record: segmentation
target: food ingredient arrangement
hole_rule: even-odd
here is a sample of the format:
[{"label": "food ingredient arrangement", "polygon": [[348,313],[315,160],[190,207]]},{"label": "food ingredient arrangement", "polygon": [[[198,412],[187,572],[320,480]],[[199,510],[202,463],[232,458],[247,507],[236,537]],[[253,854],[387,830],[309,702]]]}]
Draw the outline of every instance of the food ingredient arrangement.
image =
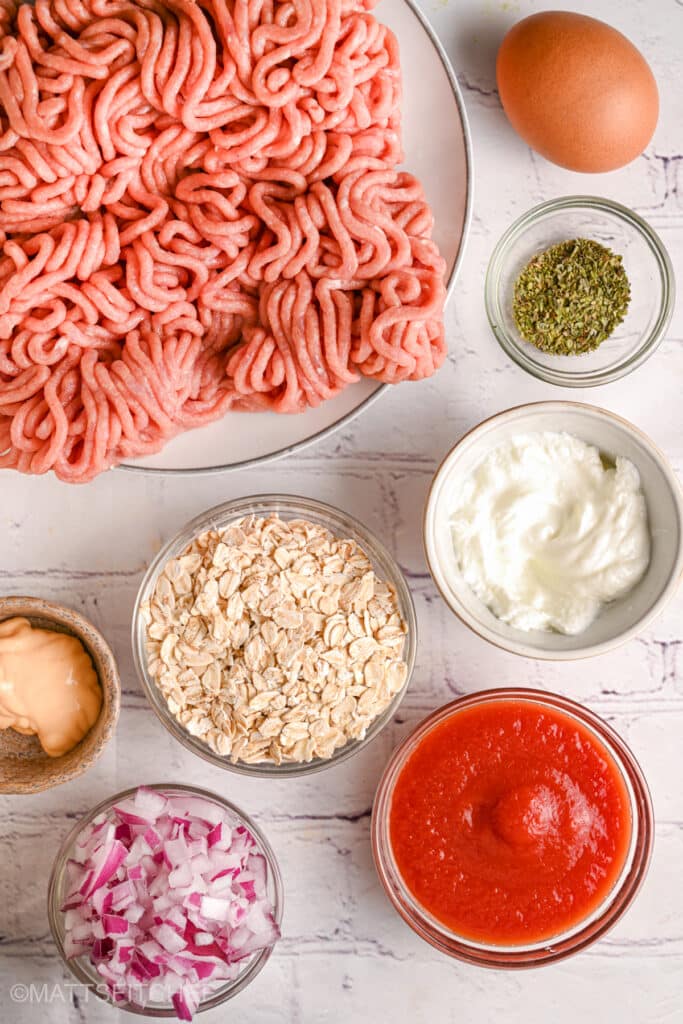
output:
[{"label": "food ingredient arrangement", "polygon": [[610,337],[626,316],[630,300],[630,287],[623,265],[622,257],[596,242],[588,239],[576,239],[554,245],[531,259],[515,283],[513,305],[514,319],[522,337],[543,351],[559,355],[579,355],[597,348]]},{"label": "food ingredient arrangement", "polygon": [[604,605],[628,594],[644,576],[651,556],[646,503],[637,469],[629,460],[617,456],[615,466],[606,466],[598,449],[568,434],[517,434],[511,441],[494,449],[463,484],[449,523],[458,566],[466,583],[498,618],[520,630],[547,630],[579,635],[591,625]]},{"label": "food ingredient arrangement", "polygon": [[488,945],[527,945],[556,937],[590,916],[612,891],[628,857],[632,830],[631,805],[623,775],[610,752],[583,724],[559,711],[527,701],[502,698],[458,710],[427,732],[402,766],[394,785],[389,821],[391,847],[399,873],[417,902],[460,937]]},{"label": "food ingredient arrangement", "polygon": [[390,902],[412,928],[438,949],[472,964],[508,969],[554,963],[584,947],[614,924],[639,888],[649,860],[653,824],[646,783],[634,759],[617,734],[591,712],[572,701],[537,690],[504,688],[476,693],[447,704],[418,725],[393,754],[378,787],[372,821],[373,850],[379,876]]},{"label": "food ingredient arrangement", "polygon": [[215,753],[246,763],[310,762],[315,758],[326,759],[351,740],[362,740],[371,722],[384,712],[406,683],[408,670],[402,655],[407,631],[392,585],[376,578],[371,561],[354,541],[333,536],[328,529],[314,523],[271,516],[238,519],[228,528],[199,535],[182,555],[167,563],[158,577],[151,598],[141,609],[146,626],[147,670],[162,691],[170,711],[190,733],[203,739]]},{"label": "food ingredient arrangement", "polygon": [[76,637],[60,632],[33,627],[29,620],[19,617],[0,621],[0,730],[9,728],[26,735],[36,735],[45,753],[53,757],[59,757],[75,747],[89,731],[98,719],[102,705],[102,696],[97,676],[88,653]]},{"label": "food ingredient arrangement", "polygon": [[[126,459],[155,451],[177,434],[237,411],[303,414],[365,376],[393,384],[430,377],[445,361],[445,263],[432,239],[433,217],[420,182],[402,169],[400,64],[396,38],[373,16],[374,0],[281,1],[86,0],[74,9],[58,1],[0,4],[0,467],[82,483]],[[409,685],[417,644],[415,612],[403,573],[383,544],[343,513],[308,499],[268,494],[217,508],[190,524],[161,552],[140,589],[132,626],[136,662],[147,698],[174,737],[226,772],[279,775],[319,772],[361,748],[388,722]],[[600,717],[563,697],[529,689],[480,692],[433,712],[394,752],[379,783],[371,822],[374,861],[390,902],[419,936],[461,961],[511,968],[551,962],[581,950],[615,923],[636,897],[650,863],[654,819],[647,784],[629,747]],[[486,422],[471,433],[489,439],[475,459],[462,438],[437,474],[433,490],[463,451],[440,532],[424,521],[429,569],[477,611],[466,624],[509,651],[533,635],[532,656],[574,656],[596,653],[587,637],[602,623],[612,646],[643,628],[672,595],[683,569],[683,496],[666,460],[632,424],[585,405],[549,402],[574,428],[512,432],[494,445]],[[183,1021],[234,996],[262,969],[281,933],[282,887],[275,853],[248,817],[220,797],[171,782],[114,795],[77,823],[58,853],[49,886],[48,913],[55,944],[76,977],[122,1009],[172,1012]],[[619,32],[591,18],[551,11],[520,21],[500,45],[497,72],[502,105],[519,134],[546,157],[579,172],[614,169],[637,157],[652,138],[658,115],[657,85],[643,57]],[[584,233],[553,238],[517,268],[508,309],[525,344],[575,363],[618,341],[637,297],[629,258]],[[0,739],[15,731],[35,740],[20,756],[42,763],[75,756],[102,714],[106,680],[80,639],[37,615],[0,620]],[[16,755],[0,748],[0,771]]]},{"label": "food ingredient arrangement", "polygon": [[625,36],[602,21],[570,11],[547,11],[522,19],[505,36],[498,52],[496,73],[501,103],[513,127],[530,146],[549,160],[571,170],[581,172],[604,172],[623,167],[640,155],[652,139],[659,117],[659,93],[653,73],[643,56]]},{"label": "food ingredient arrangement", "polygon": [[3,0],[0,28],[0,131],[4,140],[0,160],[0,464],[33,474],[52,470],[64,481],[85,482],[124,459],[157,451],[170,437],[239,409],[296,413],[327,400],[363,375],[392,383],[429,377],[445,359],[443,319],[445,265],[431,238],[432,216],[419,182],[396,167],[403,159],[400,135],[400,70],[394,37],[369,14],[369,0],[305,2],[295,18],[285,3],[273,21],[270,4],[161,4],[88,0],[73,14],[56,0],[17,6]]},{"label": "food ingredient arrangement", "polygon": [[248,828],[217,802],[195,794],[140,787],[132,797],[125,797],[97,816],[79,833],[65,865],[66,894],[59,909],[64,915],[64,953],[67,958],[88,956],[114,1001],[143,1007],[161,1000],[172,1004],[180,1020],[190,1020],[200,1001],[239,975],[243,962],[270,948],[280,934],[269,893],[269,870],[266,857]]}]

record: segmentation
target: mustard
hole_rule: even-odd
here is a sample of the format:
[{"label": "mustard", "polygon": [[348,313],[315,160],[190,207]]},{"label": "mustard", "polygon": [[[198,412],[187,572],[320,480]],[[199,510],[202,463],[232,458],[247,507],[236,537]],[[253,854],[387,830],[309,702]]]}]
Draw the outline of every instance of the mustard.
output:
[{"label": "mustard", "polygon": [[32,626],[26,618],[16,617],[0,623],[0,729],[11,728],[22,734],[37,735],[42,748],[51,757],[61,756],[75,747],[98,719],[102,703],[102,691],[90,657],[81,642],[74,636]]}]

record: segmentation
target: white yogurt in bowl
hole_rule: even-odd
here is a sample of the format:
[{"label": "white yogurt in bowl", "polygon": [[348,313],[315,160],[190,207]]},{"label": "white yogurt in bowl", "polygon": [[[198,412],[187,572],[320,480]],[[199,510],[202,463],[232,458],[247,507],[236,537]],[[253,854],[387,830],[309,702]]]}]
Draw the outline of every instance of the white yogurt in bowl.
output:
[{"label": "white yogurt in bowl", "polygon": [[[483,422],[461,438],[444,460],[433,481],[425,511],[424,540],[429,571],[448,606],[476,634],[503,649],[526,657],[555,660],[571,660],[605,653],[642,632],[663,609],[677,589],[683,569],[683,498],[677,478],[654,443],[631,423],[603,409],[581,403],[549,401],[512,408]],[[505,529],[495,529],[478,508],[477,485],[498,503]],[[479,515],[478,531],[464,526],[462,559],[454,543],[454,514],[461,511],[465,518]],[[548,493],[516,495],[515,488],[533,492],[537,471],[534,458],[548,461],[542,477],[550,482]],[[487,476],[467,488],[493,451],[508,449],[496,476],[490,462]],[[554,442],[544,451],[539,435],[570,435],[572,441]],[[523,540],[517,519],[536,522],[536,535],[527,531]],[[473,538],[487,523],[490,532],[477,550]],[[534,445],[524,443],[513,458],[513,441],[534,435]],[[527,570],[534,555],[540,562],[531,581]],[[560,478],[568,473],[566,490],[561,489]],[[509,472],[515,459],[519,461],[511,481]]]},{"label": "white yogurt in bowl", "polygon": [[630,460],[618,456],[614,464],[605,463],[598,449],[569,433],[547,432],[516,435],[491,451],[463,483],[451,513],[450,526],[454,550],[464,580],[497,618],[522,631],[551,630],[573,635],[582,633],[597,618],[602,606],[628,593],[642,578],[649,564],[650,548],[647,509],[638,471]]}]

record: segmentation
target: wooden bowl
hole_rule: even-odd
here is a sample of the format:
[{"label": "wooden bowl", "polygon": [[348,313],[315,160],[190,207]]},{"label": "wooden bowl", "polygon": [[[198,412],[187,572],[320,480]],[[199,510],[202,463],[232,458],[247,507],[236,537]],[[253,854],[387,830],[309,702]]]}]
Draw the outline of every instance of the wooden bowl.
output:
[{"label": "wooden bowl", "polygon": [[0,730],[0,794],[37,793],[73,779],[84,772],[96,762],[114,732],[120,709],[120,680],[114,655],[104,638],[94,626],[76,611],[38,598],[16,596],[12,597],[0,597],[0,621],[19,616],[27,618],[33,626],[70,634],[78,638],[90,655],[102,689],[103,702],[99,717],[91,729],[71,751],[59,757],[51,757],[44,752],[36,736],[25,736],[11,729]]}]

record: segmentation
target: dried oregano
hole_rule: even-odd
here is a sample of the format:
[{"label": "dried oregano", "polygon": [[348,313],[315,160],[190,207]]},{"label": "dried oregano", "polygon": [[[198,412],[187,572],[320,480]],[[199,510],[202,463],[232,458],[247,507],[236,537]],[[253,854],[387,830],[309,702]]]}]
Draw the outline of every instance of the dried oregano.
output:
[{"label": "dried oregano", "polygon": [[533,258],[519,276],[514,287],[513,312],[518,329],[523,338],[545,352],[562,355],[581,354],[598,348],[624,319],[630,302],[630,287],[621,256],[592,240],[581,238],[556,244]]}]

